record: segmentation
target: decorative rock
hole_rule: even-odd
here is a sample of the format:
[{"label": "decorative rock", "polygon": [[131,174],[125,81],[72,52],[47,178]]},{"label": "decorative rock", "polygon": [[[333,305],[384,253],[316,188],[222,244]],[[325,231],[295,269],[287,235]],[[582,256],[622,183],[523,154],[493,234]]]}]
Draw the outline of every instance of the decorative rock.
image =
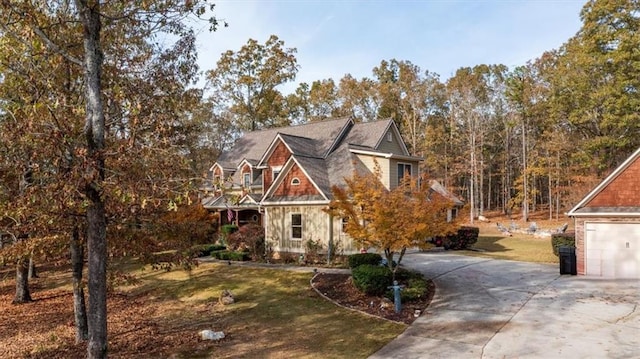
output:
[{"label": "decorative rock", "polygon": [[235,301],[234,296],[231,291],[227,290],[223,290],[223,291],[219,299],[219,302],[224,305],[229,305],[234,303]]},{"label": "decorative rock", "polygon": [[203,330],[199,332],[199,336],[200,336],[202,340],[219,340],[225,338],[225,336],[224,332],[220,331],[207,330]]},{"label": "decorative rock", "polygon": [[380,308],[382,309],[386,309],[392,306],[393,304],[393,302],[386,298],[385,298],[381,300],[380,304]]}]

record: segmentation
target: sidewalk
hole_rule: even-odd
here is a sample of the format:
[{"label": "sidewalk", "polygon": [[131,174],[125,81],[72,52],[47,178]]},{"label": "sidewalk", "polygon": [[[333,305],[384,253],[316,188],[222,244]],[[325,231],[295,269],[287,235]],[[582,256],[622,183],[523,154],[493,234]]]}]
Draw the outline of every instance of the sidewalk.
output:
[{"label": "sidewalk", "polygon": [[352,272],[347,268],[331,268],[327,267],[306,265],[304,266],[290,264],[268,263],[248,261],[235,261],[219,260],[209,256],[197,258],[197,262],[208,263],[214,263],[225,264],[235,266],[240,266],[273,269],[286,270],[298,272],[327,273],[342,273],[349,274]]}]

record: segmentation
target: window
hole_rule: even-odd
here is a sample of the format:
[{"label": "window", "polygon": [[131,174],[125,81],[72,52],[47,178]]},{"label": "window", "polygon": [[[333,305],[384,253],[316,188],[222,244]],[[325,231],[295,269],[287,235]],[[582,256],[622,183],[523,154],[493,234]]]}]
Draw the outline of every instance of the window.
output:
[{"label": "window", "polygon": [[302,215],[300,214],[291,214],[291,238],[294,239],[302,239]]},{"label": "window", "polygon": [[348,218],[346,217],[342,217],[341,220],[341,231],[342,233],[346,233],[346,228],[348,224]]},{"label": "window", "polygon": [[291,184],[292,185],[296,186],[299,185],[300,185],[300,179],[296,177],[292,179]]},{"label": "window", "polygon": [[398,185],[400,185],[404,179],[405,175],[407,175],[411,176],[412,172],[412,168],[411,164],[398,163],[397,167],[398,171],[397,170],[398,181]]},{"label": "window", "polygon": [[272,167],[272,171],[273,177],[272,175],[272,179],[274,182],[280,172],[282,168],[282,166],[275,166],[277,167]]},{"label": "window", "polygon": [[386,136],[386,138],[388,142],[392,142],[393,140],[393,136],[391,132],[388,132]]},{"label": "window", "polygon": [[251,178],[250,173],[244,173],[243,176],[243,187],[248,188],[250,187],[251,182]]}]

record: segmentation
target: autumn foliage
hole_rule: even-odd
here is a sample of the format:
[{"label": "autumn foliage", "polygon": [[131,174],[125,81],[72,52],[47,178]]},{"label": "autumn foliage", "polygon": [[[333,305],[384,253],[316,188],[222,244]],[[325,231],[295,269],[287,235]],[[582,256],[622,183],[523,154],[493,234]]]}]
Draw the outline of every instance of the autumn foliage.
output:
[{"label": "autumn foliage", "polygon": [[373,173],[365,174],[355,174],[346,180],[345,188],[334,186],[332,190],[334,198],[331,202],[329,212],[335,215],[347,219],[345,231],[356,243],[365,248],[374,247],[384,252],[389,268],[394,271],[393,261],[400,262],[407,248],[416,247],[424,248],[432,245],[426,239],[455,231],[455,224],[447,221],[447,211],[454,204],[431,189],[429,180],[425,178],[418,182],[407,177],[403,184],[392,190],[387,189],[380,180],[379,169]]}]

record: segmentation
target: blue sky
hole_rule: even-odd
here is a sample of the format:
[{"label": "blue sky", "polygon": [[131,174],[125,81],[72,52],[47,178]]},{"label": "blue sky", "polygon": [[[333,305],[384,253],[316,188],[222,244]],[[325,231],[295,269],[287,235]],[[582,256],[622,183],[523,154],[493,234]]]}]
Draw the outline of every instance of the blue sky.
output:
[{"label": "blue sky", "polygon": [[437,73],[445,80],[453,75],[457,68],[482,64],[505,64],[511,68],[537,58],[545,51],[558,48],[578,31],[581,25],[579,13],[585,2],[572,0],[502,0],[484,1],[408,0],[386,1],[343,0],[214,0],[216,16],[230,25],[210,34],[205,28],[198,34],[199,63],[202,70],[212,69],[222,53],[227,50],[238,51],[251,37],[263,44],[271,34],[275,34],[289,47],[297,48],[296,56],[300,69],[294,84],[285,87],[285,92],[296,87],[298,83],[331,78],[337,81],[348,73],[357,78],[371,77],[373,68],[383,60],[393,59],[410,61],[422,69]]}]

